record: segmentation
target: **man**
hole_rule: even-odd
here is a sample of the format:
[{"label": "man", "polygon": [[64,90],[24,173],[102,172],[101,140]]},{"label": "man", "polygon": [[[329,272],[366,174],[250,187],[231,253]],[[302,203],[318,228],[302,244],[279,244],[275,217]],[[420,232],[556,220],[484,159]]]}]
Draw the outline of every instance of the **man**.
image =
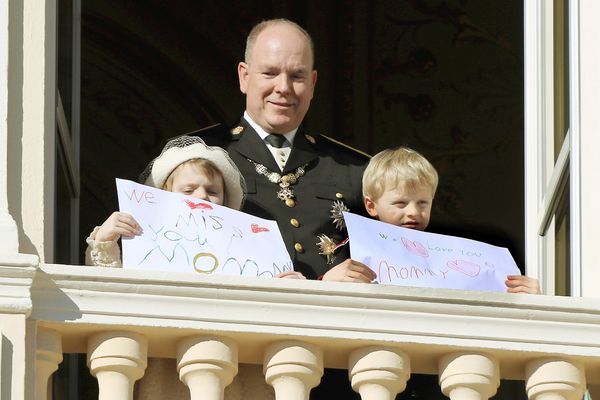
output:
[{"label": "man", "polygon": [[[238,64],[238,74],[241,92],[246,95],[246,110],[238,125],[231,129],[218,125],[196,132],[208,143],[226,148],[245,178],[248,191],[246,202],[242,210],[250,214],[277,221],[296,272],[310,279],[353,282],[371,282],[376,276],[366,265],[349,259],[348,246],[339,246],[347,237],[340,211],[347,209],[356,213],[364,213],[362,194],[362,174],[370,157],[324,136],[305,132],[299,128],[309,108],[317,79],[317,73],[313,68],[313,45],[309,34],[295,23],[282,19],[264,21],[254,27],[248,36],[244,61]],[[359,395],[351,389],[346,370],[327,369],[319,386],[311,390],[311,399],[360,399]],[[426,376],[425,387],[442,397],[435,376]],[[409,387],[402,398],[439,398],[436,396],[419,396]]]},{"label": "man", "polygon": [[305,30],[289,20],[277,19],[263,22],[255,26],[248,36],[244,61],[238,64],[239,89],[246,95],[246,110],[238,125],[229,131],[220,125],[197,132],[208,143],[226,148],[246,179],[248,195],[243,211],[264,218],[277,220],[284,240],[293,261],[296,277],[351,282],[371,282],[376,276],[369,268],[348,258],[348,246],[339,246],[347,236],[341,215],[342,210],[362,213],[361,178],[368,156],[324,136],[306,133],[299,128],[309,108],[317,79],[317,72],[313,68],[313,47],[311,38]]}]

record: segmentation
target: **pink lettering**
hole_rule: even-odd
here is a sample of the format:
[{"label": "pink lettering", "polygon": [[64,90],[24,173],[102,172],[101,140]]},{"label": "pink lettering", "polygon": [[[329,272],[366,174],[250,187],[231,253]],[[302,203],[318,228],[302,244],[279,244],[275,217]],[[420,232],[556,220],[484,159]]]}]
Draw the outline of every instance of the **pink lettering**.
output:
[{"label": "pink lettering", "polygon": [[137,202],[138,204],[142,202],[142,200],[143,200],[148,203],[154,204],[154,194],[150,192],[144,191],[140,193],[133,189],[131,193],[127,193],[127,191],[125,191],[125,195],[131,200]]}]

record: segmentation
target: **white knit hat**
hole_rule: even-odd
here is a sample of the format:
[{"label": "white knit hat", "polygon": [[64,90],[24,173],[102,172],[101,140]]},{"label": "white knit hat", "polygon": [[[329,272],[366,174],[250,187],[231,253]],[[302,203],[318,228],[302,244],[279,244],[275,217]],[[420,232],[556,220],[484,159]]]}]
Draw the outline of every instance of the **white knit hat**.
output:
[{"label": "white knit hat", "polygon": [[224,149],[216,146],[208,146],[200,137],[183,135],[168,141],[160,155],[150,162],[138,179],[144,184],[158,188],[163,188],[165,182],[174,169],[184,162],[194,159],[205,159],[210,161],[216,166],[223,176],[225,189],[225,206],[239,210],[245,201],[246,193],[246,183],[238,168]]}]

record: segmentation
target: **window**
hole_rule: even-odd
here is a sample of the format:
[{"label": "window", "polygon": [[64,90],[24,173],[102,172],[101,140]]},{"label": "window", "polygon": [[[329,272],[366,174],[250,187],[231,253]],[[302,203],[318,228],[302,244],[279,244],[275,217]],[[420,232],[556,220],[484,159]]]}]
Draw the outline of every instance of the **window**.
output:
[{"label": "window", "polygon": [[[80,83],[80,32],[81,0],[57,0],[57,79],[56,108],[56,170],[54,244],[54,263],[81,264],[80,256],[79,213],[80,183],[79,153]],[[85,355],[75,354],[64,354],[64,361],[60,364],[59,371],[53,375],[53,398],[80,400],[80,371],[85,371]]]},{"label": "window", "polygon": [[69,264],[79,264],[79,232],[78,228],[80,187],[79,176],[79,117],[80,43],[80,0],[59,0],[57,4],[57,36],[57,51],[56,136],[56,181],[54,262]]},{"label": "window", "polygon": [[571,198],[573,194],[571,177],[573,132],[570,125],[570,109],[572,100],[570,94],[570,44],[572,39],[569,33],[570,18],[569,8],[572,2],[568,0],[556,0],[552,1],[525,1],[526,59],[526,186],[526,237],[528,274],[539,276],[543,292],[547,294],[566,295],[577,295],[573,289],[574,279],[571,230],[572,218]]}]

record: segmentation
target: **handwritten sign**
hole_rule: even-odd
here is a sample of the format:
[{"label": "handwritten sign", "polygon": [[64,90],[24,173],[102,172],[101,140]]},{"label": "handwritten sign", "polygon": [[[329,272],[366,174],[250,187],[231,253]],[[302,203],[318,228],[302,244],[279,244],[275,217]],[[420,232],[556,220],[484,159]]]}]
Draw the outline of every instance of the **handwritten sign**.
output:
[{"label": "handwritten sign", "polygon": [[292,262],[287,252],[276,222],[255,217],[239,211],[181,194],[165,191],[126,180],[116,179],[120,211],[130,213],[142,227],[144,233],[131,239],[122,239],[124,268],[217,274],[271,277],[281,272],[293,270]]},{"label": "handwritten sign", "polygon": [[369,266],[377,275],[378,283],[409,286],[479,290],[506,292],[505,280],[507,275],[519,275],[520,272],[508,249],[494,246],[477,241],[456,237],[430,233],[400,227],[345,212],[344,217],[350,240],[350,249],[352,258]]}]

